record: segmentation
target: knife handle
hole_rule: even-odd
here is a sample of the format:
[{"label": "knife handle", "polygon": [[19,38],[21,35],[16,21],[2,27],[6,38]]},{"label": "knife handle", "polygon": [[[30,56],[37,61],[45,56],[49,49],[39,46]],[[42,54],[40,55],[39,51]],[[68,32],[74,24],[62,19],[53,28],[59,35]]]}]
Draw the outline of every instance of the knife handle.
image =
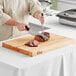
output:
[{"label": "knife handle", "polygon": [[42,14],[41,12],[41,16],[44,16],[43,12]]},{"label": "knife handle", "polygon": [[25,26],[25,29],[28,31],[31,29],[27,26]]}]

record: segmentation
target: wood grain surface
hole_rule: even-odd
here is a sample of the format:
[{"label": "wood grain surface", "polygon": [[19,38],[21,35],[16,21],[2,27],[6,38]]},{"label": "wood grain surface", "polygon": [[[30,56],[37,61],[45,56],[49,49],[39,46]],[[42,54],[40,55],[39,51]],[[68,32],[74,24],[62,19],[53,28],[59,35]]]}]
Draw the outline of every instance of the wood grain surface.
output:
[{"label": "wood grain surface", "polygon": [[57,48],[58,49],[69,45],[74,43],[74,40],[73,39],[58,35],[54,34],[50,34],[50,39],[48,41],[44,42],[39,42],[39,43],[38,47],[30,47],[24,44],[27,43],[29,41],[33,40],[34,38],[35,37],[31,35],[26,37],[27,36],[24,37],[11,40],[4,42],[2,44],[3,47],[10,49],[14,51],[16,51],[20,53],[24,53],[23,54],[33,57],[31,56],[35,56],[46,52],[55,50],[55,52]]}]

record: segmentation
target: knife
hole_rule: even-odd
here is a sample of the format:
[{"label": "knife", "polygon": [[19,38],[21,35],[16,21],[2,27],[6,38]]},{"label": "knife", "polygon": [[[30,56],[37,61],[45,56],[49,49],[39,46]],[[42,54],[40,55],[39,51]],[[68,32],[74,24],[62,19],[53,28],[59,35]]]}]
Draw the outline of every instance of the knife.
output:
[{"label": "knife", "polygon": [[[40,25],[32,23],[29,23],[29,27],[26,26],[25,28],[29,31],[27,33],[32,35],[36,35],[43,32],[44,31],[51,28],[44,26],[44,24],[40,24]],[[41,12],[40,16],[44,16],[43,12],[42,14]]]},{"label": "knife", "polygon": [[[25,29],[28,31],[31,29],[27,26],[25,26]],[[42,28],[42,31],[44,29],[43,26],[43,24],[41,24]],[[42,18],[44,15],[42,12],[41,14]]]}]

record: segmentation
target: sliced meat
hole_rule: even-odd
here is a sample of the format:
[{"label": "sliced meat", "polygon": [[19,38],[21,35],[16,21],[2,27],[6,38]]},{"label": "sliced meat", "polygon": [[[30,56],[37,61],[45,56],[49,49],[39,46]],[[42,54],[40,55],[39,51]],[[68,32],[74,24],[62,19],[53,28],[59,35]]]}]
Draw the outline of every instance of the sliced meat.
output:
[{"label": "sliced meat", "polygon": [[41,32],[43,33],[39,33],[39,34],[35,36],[35,40],[42,42],[49,40],[50,36],[51,35],[47,32]]},{"label": "sliced meat", "polygon": [[39,43],[37,40],[33,40],[28,42],[24,45],[26,45],[32,47],[37,47]]},{"label": "sliced meat", "polygon": [[33,47],[37,47],[39,43],[37,40],[34,40],[32,41]]},{"label": "sliced meat", "polygon": [[42,34],[43,34],[49,38],[50,38],[50,33],[46,32],[42,32]]},{"label": "sliced meat", "polygon": [[35,41],[36,40],[40,42],[44,42],[44,40],[42,36],[40,35],[36,35],[35,37]]},{"label": "sliced meat", "polygon": [[35,35],[35,39],[26,43],[25,45],[32,47],[37,47],[39,43],[40,42],[44,42],[48,40],[49,40],[50,36],[51,35],[47,32],[41,32],[43,33],[39,33],[38,35]]}]

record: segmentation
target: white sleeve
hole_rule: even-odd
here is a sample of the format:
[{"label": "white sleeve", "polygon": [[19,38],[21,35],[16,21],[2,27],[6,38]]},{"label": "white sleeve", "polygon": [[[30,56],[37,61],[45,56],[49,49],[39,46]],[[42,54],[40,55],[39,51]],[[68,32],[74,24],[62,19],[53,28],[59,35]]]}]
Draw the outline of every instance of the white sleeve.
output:
[{"label": "white sleeve", "polygon": [[10,19],[11,19],[11,17],[5,13],[3,11],[3,6],[1,0],[0,3],[0,24],[4,24],[5,23]]},{"label": "white sleeve", "polygon": [[30,3],[30,13],[33,15],[36,11],[41,10],[42,10],[40,2],[37,0],[31,0],[29,1]]}]

